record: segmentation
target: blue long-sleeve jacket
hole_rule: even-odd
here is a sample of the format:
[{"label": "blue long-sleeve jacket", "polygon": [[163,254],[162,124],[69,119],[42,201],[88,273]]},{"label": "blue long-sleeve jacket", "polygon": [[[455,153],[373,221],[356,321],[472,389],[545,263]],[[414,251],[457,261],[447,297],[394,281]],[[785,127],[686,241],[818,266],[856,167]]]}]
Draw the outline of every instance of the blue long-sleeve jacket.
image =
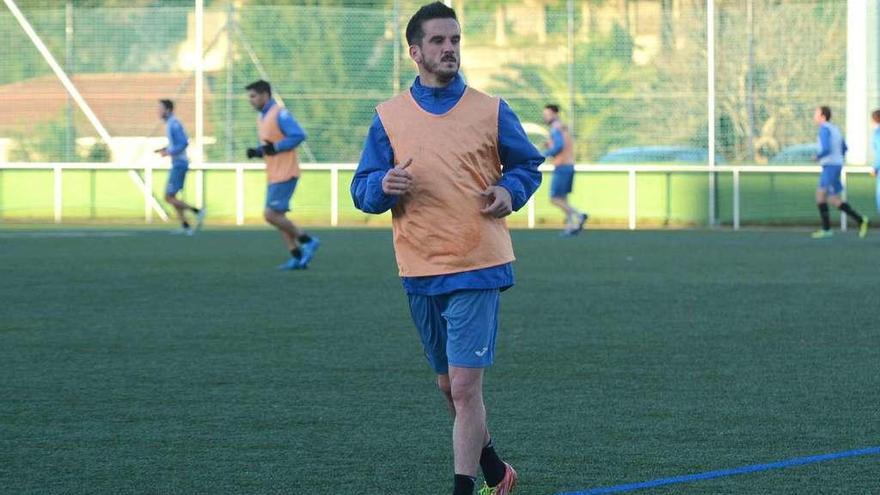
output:
[{"label": "blue long-sleeve jacket", "polygon": [[[279,112],[277,122],[279,127],[285,138],[274,146],[277,151],[281,152],[293,149],[303,142],[307,137],[306,133],[293,116],[286,108],[282,108]],[[261,120],[267,113],[273,106],[277,104],[274,99],[270,99],[266,104],[261,111]],[[258,145],[263,146],[262,142]]]},{"label": "blue long-sleeve jacket", "polygon": [[550,135],[552,143],[552,146],[547,149],[543,154],[546,157],[553,157],[559,154],[563,150],[565,142],[564,137],[560,129],[554,128],[556,127],[551,127],[550,131]]},{"label": "blue long-sleeve jacket", "polygon": [[188,160],[185,151],[188,146],[188,137],[180,121],[175,115],[171,114],[166,120],[166,133],[168,141],[168,145],[165,149],[171,158],[173,167],[184,167],[188,166]]},{"label": "blue long-sleeve jacket", "polygon": [[848,150],[848,147],[845,140],[837,127],[829,123],[824,123],[819,128],[818,136],[819,146],[819,151],[816,158],[822,165],[843,165],[845,156]]},{"label": "blue long-sleeve jacket", "polygon": [[874,130],[873,137],[874,161],[873,167],[880,173],[880,127],[878,127]]},{"label": "blue long-sleeve jacket", "polygon": [[[498,150],[502,168],[502,177],[497,184],[510,192],[514,211],[521,209],[541,184],[541,175],[537,168],[545,159],[528,139],[517,117],[502,99],[499,110],[498,137]],[[351,185],[351,195],[355,206],[363,212],[377,214],[386,212],[397,204],[398,197],[386,195],[382,189],[382,181],[385,175],[394,165],[394,156],[390,141],[377,114],[370,126],[358,167]],[[453,274],[423,277],[403,277],[403,286],[409,294],[436,295],[464,289],[505,289],[515,284],[512,264],[508,263],[494,267]],[[433,88],[422,86],[418,77],[409,90],[421,108],[433,114],[443,114],[452,109],[465,92],[466,84],[461,76],[457,76],[446,88]]]}]

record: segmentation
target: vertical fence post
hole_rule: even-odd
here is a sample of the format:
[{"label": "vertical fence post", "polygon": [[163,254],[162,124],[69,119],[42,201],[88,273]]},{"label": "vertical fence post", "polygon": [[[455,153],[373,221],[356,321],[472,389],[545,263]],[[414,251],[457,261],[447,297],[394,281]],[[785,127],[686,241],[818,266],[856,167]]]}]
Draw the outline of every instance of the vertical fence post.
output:
[{"label": "vertical fence post", "polygon": [[53,207],[54,219],[55,223],[61,223],[62,219],[62,168],[58,165],[56,165],[53,170],[53,184],[54,182]]},{"label": "vertical fence post", "polygon": [[143,190],[145,223],[151,224],[153,219],[152,210],[152,190],[153,184],[152,173],[153,171],[151,166],[147,165],[144,170],[144,186]]},{"label": "vertical fence post", "polygon": [[637,199],[636,196],[637,195],[636,172],[635,168],[630,168],[628,174],[628,226],[631,231],[636,229]]},{"label": "vertical fence post", "polygon": [[740,170],[736,167],[733,171],[733,227],[737,232],[740,228]]},{"label": "vertical fence post", "polygon": [[204,193],[205,189],[204,184],[204,170],[200,168],[201,169],[196,170],[195,179],[196,177],[196,198],[195,202],[198,208],[204,208]]},{"label": "vertical fence post", "polygon": [[330,169],[331,191],[331,215],[330,222],[332,227],[338,226],[339,207],[339,197],[338,199],[339,191],[339,164],[333,164]]},{"label": "vertical fence post", "polygon": [[401,48],[400,23],[400,0],[394,0],[392,10],[393,19],[392,23],[393,35],[393,58],[394,56],[392,67],[392,86],[393,94],[397,95],[400,91],[400,60],[401,56],[400,52]]},{"label": "vertical fence post", "polygon": [[244,171],[243,166],[239,164],[236,166],[235,181],[236,214],[236,225],[243,225],[244,221]]},{"label": "vertical fence post", "polygon": [[535,228],[535,215],[536,213],[534,196],[531,196],[527,202],[527,226],[530,230]]}]

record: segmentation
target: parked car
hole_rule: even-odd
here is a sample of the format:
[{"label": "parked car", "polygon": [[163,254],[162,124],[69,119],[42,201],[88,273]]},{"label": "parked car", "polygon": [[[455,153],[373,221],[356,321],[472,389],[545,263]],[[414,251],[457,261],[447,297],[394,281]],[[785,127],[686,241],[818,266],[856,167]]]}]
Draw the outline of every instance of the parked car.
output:
[{"label": "parked car", "polygon": [[[598,163],[605,164],[633,164],[656,163],[701,164],[706,164],[708,160],[708,148],[703,148],[680,146],[644,146],[636,147],[620,148],[609,152],[599,158]],[[723,157],[716,152],[715,156],[716,164],[724,163]]]},{"label": "parked car", "polygon": [[784,148],[778,153],[769,159],[768,163],[772,165],[791,165],[795,164],[800,165],[815,164],[814,156],[820,151],[817,143],[806,143],[804,144],[797,144],[788,146]]}]

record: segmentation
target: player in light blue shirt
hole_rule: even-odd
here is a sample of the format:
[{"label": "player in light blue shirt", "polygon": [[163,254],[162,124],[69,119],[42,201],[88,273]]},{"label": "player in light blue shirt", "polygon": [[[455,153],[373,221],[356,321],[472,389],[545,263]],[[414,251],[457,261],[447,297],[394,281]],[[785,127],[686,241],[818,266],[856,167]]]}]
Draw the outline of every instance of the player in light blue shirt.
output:
[{"label": "player in light blue shirt", "polygon": [[877,109],[872,112],[872,119],[874,128],[873,139],[874,161],[872,167],[872,174],[876,180],[875,199],[878,212],[880,212],[880,109]]},{"label": "player in light blue shirt", "polygon": [[841,196],[844,188],[841,179],[841,174],[847,150],[847,145],[839,128],[831,123],[831,109],[827,106],[816,107],[814,115],[814,120],[819,129],[818,133],[819,151],[815,158],[822,168],[819,185],[816,191],[816,200],[822,223],[822,229],[813,233],[812,237],[816,239],[828,238],[832,236],[828,203],[841,210],[857,223],[859,227],[859,235],[862,239],[867,235],[868,227],[868,218],[855,211]]},{"label": "player in light blue shirt", "polygon": [[[177,198],[178,192],[183,189],[189,163],[186,153],[186,149],[188,145],[188,138],[181,123],[174,114],[174,102],[167,99],[161,99],[157,108],[159,117],[166,122],[166,132],[168,140],[168,146],[155,151],[162,156],[171,158],[171,168],[169,172],[165,193],[165,200],[173,206],[181,223],[181,228],[172,233],[176,234],[192,235],[201,228],[206,210],[197,208]],[[196,215],[196,225],[194,230],[184,214],[189,210]]]}]

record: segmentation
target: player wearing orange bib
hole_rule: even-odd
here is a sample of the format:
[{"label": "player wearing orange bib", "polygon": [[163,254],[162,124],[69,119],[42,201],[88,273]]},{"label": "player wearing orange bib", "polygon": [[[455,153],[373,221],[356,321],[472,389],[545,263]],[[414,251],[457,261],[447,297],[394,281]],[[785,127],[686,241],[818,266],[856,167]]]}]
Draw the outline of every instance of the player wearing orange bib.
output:
[{"label": "player wearing orange bib", "polygon": [[300,229],[285,215],[290,209],[290,203],[300,175],[299,161],[296,147],[306,139],[306,133],[299,125],[288,110],[280,106],[273,98],[270,83],[260,80],[246,86],[250,105],[261,114],[257,119],[257,128],[260,146],[247,149],[247,158],[261,157],[265,160],[268,183],[264,219],[279,230],[291,254],[291,259],[277,267],[282,270],[297,270],[307,268],[320,244],[318,237],[310,236]]},{"label": "player wearing orange bib", "polygon": [[500,459],[488,432],[482,390],[484,368],[493,365],[498,324],[500,292],[514,285],[512,244],[504,217],[523,207],[542,181],[537,169],[544,158],[530,142],[516,116],[505,102],[468,87],[459,73],[461,32],[453,9],[437,2],[422,7],[410,20],[406,32],[410,54],[420,72],[410,89],[378,106],[351,188],[354,205],[366,213],[392,212],[394,248],[400,275],[409,300],[411,315],[421,337],[426,356],[453,416],[454,495],[472,495],[479,469],[487,482],[480,494],[508,495],[516,485],[517,475],[513,468]]}]

